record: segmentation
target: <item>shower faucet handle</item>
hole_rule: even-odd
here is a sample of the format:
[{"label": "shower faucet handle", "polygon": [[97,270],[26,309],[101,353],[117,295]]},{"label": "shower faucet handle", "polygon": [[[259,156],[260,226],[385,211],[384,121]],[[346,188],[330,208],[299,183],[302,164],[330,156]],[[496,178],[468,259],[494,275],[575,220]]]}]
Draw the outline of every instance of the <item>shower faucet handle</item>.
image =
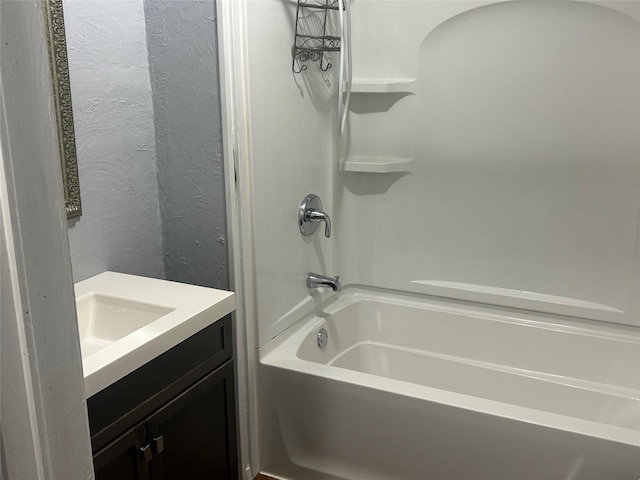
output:
[{"label": "shower faucet handle", "polygon": [[325,237],[329,238],[331,235],[331,222],[330,218],[326,213],[322,211],[322,203],[320,198],[313,194],[309,194],[304,199],[299,207],[298,216],[298,222],[300,230],[303,236],[313,235],[319,226],[319,223],[325,222]]},{"label": "shower faucet handle", "polygon": [[331,235],[331,221],[329,216],[324,212],[312,209],[305,210],[305,214],[304,218],[306,222],[325,222],[325,237],[329,238]]}]

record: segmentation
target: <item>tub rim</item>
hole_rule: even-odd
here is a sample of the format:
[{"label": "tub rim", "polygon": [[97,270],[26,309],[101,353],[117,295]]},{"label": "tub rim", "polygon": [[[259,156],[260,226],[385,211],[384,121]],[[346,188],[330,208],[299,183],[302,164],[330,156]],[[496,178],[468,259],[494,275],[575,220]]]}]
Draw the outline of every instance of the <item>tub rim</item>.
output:
[{"label": "tub rim", "polygon": [[625,428],[522,406],[450,391],[342,368],[303,359],[298,356],[298,351],[303,341],[326,322],[318,313],[333,314],[351,305],[364,301],[374,301],[477,317],[487,320],[513,323],[562,332],[601,337],[640,344],[640,331],[634,327],[622,328],[596,321],[570,318],[511,309],[441,299],[353,286],[349,286],[344,291],[325,300],[259,349],[259,362],[262,367],[270,367],[315,376],[323,379],[403,396],[424,401],[460,408],[478,413],[593,437],[640,448],[640,430]]}]

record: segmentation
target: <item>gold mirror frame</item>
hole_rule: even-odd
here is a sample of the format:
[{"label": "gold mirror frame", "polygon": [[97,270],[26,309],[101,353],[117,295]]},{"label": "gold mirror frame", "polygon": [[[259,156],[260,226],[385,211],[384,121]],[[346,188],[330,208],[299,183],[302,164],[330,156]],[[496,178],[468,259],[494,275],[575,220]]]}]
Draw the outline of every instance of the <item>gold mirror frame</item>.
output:
[{"label": "gold mirror frame", "polygon": [[80,216],[82,214],[73,116],[65,29],[62,0],[43,0],[43,6],[48,40],[51,75],[52,79],[56,118],[64,188],[66,214],[68,219]]}]

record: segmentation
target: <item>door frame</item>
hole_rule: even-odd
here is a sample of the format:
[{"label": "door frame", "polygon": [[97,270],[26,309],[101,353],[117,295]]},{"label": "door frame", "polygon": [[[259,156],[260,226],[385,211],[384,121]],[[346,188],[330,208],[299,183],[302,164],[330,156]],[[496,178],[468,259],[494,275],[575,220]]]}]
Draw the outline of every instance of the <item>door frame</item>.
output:
[{"label": "door frame", "polygon": [[36,0],[0,1],[0,35],[2,54],[0,60],[0,223],[1,313],[2,356],[1,391],[2,474],[10,478],[48,479],[53,478],[92,479],[93,470],[71,267],[61,169],[55,120],[45,24],[41,2]]},{"label": "door frame", "polygon": [[256,337],[257,328],[256,317],[254,257],[252,220],[251,169],[251,156],[250,106],[248,85],[249,79],[249,68],[247,44],[247,0],[217,0],[217,22],[224,163],[228,234],[230,238],[229,259],[231,283],[236,294],[237,304],[234,320],[236,344],[237,402],[240,473],[243,480],[252,480],[260,470],[259,465],[257,427],[257,367],[258,357]]}]

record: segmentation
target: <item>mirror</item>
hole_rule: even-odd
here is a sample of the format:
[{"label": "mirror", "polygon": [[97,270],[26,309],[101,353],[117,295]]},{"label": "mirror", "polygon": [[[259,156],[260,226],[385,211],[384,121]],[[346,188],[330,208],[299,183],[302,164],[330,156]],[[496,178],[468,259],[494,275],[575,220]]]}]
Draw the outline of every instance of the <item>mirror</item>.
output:
[{"label": "mirror", "polygon": [[43,5],[47,30],[50,62],[54,101],[64,189],[66,214],[68,219],[78,217],[82,214],[73,116],[64,19],[63,15],[62,0],[44,0]]}]

